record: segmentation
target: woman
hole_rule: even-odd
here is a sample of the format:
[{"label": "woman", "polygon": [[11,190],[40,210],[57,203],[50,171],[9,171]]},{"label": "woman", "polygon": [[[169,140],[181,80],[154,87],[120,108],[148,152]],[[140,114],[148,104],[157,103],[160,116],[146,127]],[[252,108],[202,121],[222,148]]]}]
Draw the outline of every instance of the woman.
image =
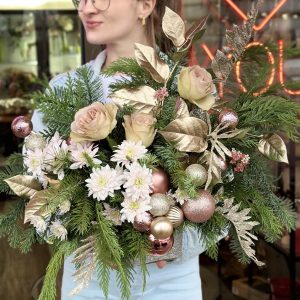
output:
[{"label": "woman", "polygon": [[[104,90],[104,99],[108,99],[109,85],[115,78],[102,77],[100,72],[120,57],[134,57],[134,42],[153,46],[158,45],[162,50],[166,50],[170,45],[162,33],[161,23],[166,5],[177,12],[180,0],[77,0],[76,4],[80,18],[84,26],[88,43],[106,46],[104,51],[99,54],[95,60],[88,63],[102,82]],[[160,300],[164,299],[181,300],[185,297],[191,300],[198,300],[202,298],[198,259],[198,255],[204,251],[196,231],[192,229],[186,229],[183,235],[183,256],[171,262],[162,261],[148,265],[149,275],[147,279],[147,286],[145,291],[142,290],[142,277],[141,272],[137,266],[132,289],[132,295],[131,299]],[[95,276],[89,286],[78,295],[72,297],[67,294],[77,286],[71,278],[75,270],[69,258],[65,261],[62,288],[62,300],[71,299],[77,300],[84,299],[105,299]],[[116,283],[116,272],[112,270],[109,294],[108,300],[121,299],[121,295]],[[54,78],[50,83],[51,87],[63,86],[68,78],[65,73]],[[33,117],[34,131],[41,131],[43,127],[40,114],[36,112]],[[75,77],[75,72],[71,72],[71,76]]]}]

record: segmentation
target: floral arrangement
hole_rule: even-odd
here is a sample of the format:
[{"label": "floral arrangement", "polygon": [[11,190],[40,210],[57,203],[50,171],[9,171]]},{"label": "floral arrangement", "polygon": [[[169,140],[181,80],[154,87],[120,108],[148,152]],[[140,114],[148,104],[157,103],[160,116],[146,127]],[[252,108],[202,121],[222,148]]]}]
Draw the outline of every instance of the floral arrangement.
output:
[{"label": "floral arrangement", "polygon": [[[123,58],[113,63],[105,72],[106,76],[114,76],[117,72],[119,80],[112,83],[110,99],[103,99],[101,81],[87,66],[77,69],[75,79],[69,76],[65,87],[48,88],[46,93],[38,92],[35,96],[37,107],[43,114],[48,130],[42,135],[31,131],[33,125],[21,116],[13,122],[12,129],[16,135],[25,137],[23,156],[16,154],[8,159],[7,167],[0,175],[0,190],[18,195],[19,199],[10,212],[0,216],[0,235],[8,235],[11,246],[18,246],[26,253],[34,242],[46,242],[52,245],[55,254],[49,264],[40,299],[55,299],[55,277],[65,256],[73,255],[77,271],[74,275],[79,286],[71,293],[77,293],[88,284],[93,272],[97,272],[101,289],[108,295],[109,269],[116,269],[123,299],[130,299],[130,284],[135,264],[140,264],[146,282],[147,262],[181,255],[175,250],[183,233],[189,226],[200,232],[199,236],[211,257],[217,258],[217,242],[226,231],[230,236],[232,250],[242,262],[254,261],[259,267],[263,264],[255,257],[254,242],[260,232],[270,241],[277,240],[285,229],[291,230],[294,225],[294,213],[289,202],[274,195],[273,180],[264,162],[270,159],[287,163],[286,145],[278,133],[282,133],[294,140],[298,139],[297,125],[298,105],[277,95],[262,95],[256,98],[251,94],[237,93],[233,101],[221,101],[214,83],[226,82],[236,61],[240,59],[249,40],[257,11],[253,10],[249,16],[249,22],[227,33],[228,46],[225,53],[218,51],[210,73],[199,66],[183,67],[183,63],[192,44],[203,36],[206,19],[200,20],[186,32],[184,21],[167,7],[162,26],[164,32],[174,45],[173,52],[164,54],[148,46],[136,44],[135,59]],[[26,227],[20,232],[19,219],[24,219]]]}]

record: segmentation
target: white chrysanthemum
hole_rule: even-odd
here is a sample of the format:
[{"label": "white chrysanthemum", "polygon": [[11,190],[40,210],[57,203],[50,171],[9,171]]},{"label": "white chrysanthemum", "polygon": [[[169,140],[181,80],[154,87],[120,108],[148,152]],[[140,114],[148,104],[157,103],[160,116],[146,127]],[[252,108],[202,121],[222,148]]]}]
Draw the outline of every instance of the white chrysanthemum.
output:
[{"label": "white chrysanthemum", "polygon": [[32,174],[36,178],[42,175],[43,173],[42,169],[43,169],[44,156],[44,152],[40,149],[37,149],[33,150],[27,150],[26,153],[24,160],[24,163],[27,168],[27,172]]},{"label": "white chrysanthemum", "polygon": [[141,198],[147,200],[151,199],[149,195],[151,191],[150,187],[152,183],[152,171],[144,166],[142,166],[138,163],[134,163],[129,166],[128,167],[128,172],[124,172],[124,178],[126,181],[124,185],[124,187],[126,190],[126,197],[132,198],[135,199]]},{"label": "white chrysanthemum", "polygon": [[140,142],[123,141],[121,145],[118,146],[118,150],[114,151],[116,153],[112,156],[111,160],[117,162],[118,164],[125,165],[126,167],[130,165],[130,163],[135,162],[144,157],[144,156],[147,152],[147,149],[143,146],[141,142]]},{"label": "white chrysanthemum", "polygon": [[44,233],[47,228],[47,225],[45,221],[41,216],[37,216],[33,215],[30,219],[30,223],[35,227],[36,231],[40,234]]},{"label": "white chrysanthemum", "polygon": [[53,221],[50,226],[50,234],[57,238],[59,238],[61,240],[66,240],[67,236],[68,233],[66,228],[62,225],[60,221]]},{"label": "white chrysanthemum", "polygon": [[99,201],[104,200],[109,196],[113,196],[114,191],[120,189],[123,182],[123,176],[120,176],[116,170],[112,169],[108,165],[101,168],[93,169],[93,173],[91,174],[89,179],[86,180],[89,192],[88,196],[93,195],[93,197]]},{"label": "white chrysanthemum", "polygon": [[63,214],[67,213],[70,209],[71,205],[71,202],[68,200],[65,201],[59,205],[59,214]]},{"label": "white chrysanthemum", "polygon": [[[44,151],[45,151],[44,165],[47,172],[53,172],[53,173],[58,175],[58,179],[61,180],[64,178],[64,168],[66,164],[66,163],[69,159],[69,151],[68,146],[65,141],[64,141],[60,139],[56,136],[54,140],[52,138],[49,143],[46,147]],[[55,142],[58,141],[58,143]]]},{"label": "white chrysanthemum", "polygon": [[174,192],[173,196],[180,205],[183,205],[185,201],[186,200],[190,200],[190,199],[187,194],[183,191],[179,189],[177,189],[175,193]]},{"label": "white chrysanthemum", "polygon": [[104,206],[105,210],[103,212],[104,216],[109,220],[113,222],[114,225],[119,226],[122,224],[121,218],[121,214],[119,210],[115,208],[110,207],[110,205],[106,203],[104,203]]},{"label": "white chrysanthemum", "polygon": [[77,143],[73,144],[73,142],[69,148],[71,153],[71,159],[74,163],[70,166],[70,169],[80,169],[84,167],[85,166],[89,166],[91,161],[94,165],[101,164],[101,160],[100,160],[96,158],[97,154],[99,148],[94,146],[92,143],[88,142],[84,143]]},{"label": "white chrysanthemum", "polygon": [[121,204],[123,208],[121,211],[122,214],[121,219],[123,221],[127,220],[129,222],[133,223],[135,217],[145,212],[150,210],[151,208],[149,201],[144,201],[146,200],[127,198],[127,196]]}]

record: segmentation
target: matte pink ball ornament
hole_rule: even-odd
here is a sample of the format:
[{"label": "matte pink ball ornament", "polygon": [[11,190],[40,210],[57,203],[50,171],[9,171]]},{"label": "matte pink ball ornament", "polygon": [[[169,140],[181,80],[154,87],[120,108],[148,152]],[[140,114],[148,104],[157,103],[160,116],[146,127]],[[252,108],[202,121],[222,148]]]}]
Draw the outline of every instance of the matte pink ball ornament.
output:
[{"label": "matte pink ball ornament", "polygon": [[156,239],[151,233],[148,238],[149,239],[151,248],[150,253],[151,255],[158,256],[164,255],[169,252],[172,249],[174,242],[173,234],[171,237],[164,239]]},{"label": "matte pink ball ornament", "polygon": [[168,174],[161,168],[158,168],[152,172],[152,178],[151,189],[151,193],[159,193],[164,194],[168,192],[170,184],[170,182]]},{"label": "matte pink ball ornament", "polygon": [[153,219],[152,215],[146,212],[143,213],[135,217],[133,225],[133,227],[137,230],[141,232],[146,232],[150,230],[151,224],[153,220]]},{"label": "matte pink ball ornament", "polygon": [[227,109],[224,109],[219,113],[218,118],[219,123],[226,125],[227,123],[229,129],[234,129],[237,127],[239,120],[237,113],[234,110],[226,108]]},{"label": "matte pink ball ornament", "polygon": [[11,125],[11,129],[13,133],[16,137],[23,138],[27,137],[32,131],[33,127],[33,125],[30,119],[26,117],[22,116],[18,116],[12,121]]},{"label": "matte pink ball ornament", "polygon": [[204,190],[200,190],[199,193],[198,197],[196,199],[186,200],[182,206],[182,209],[184,214],[187,219],[195,223],[202,223],[210,219],[213,214],[215,210],[215,201],[213,197],[208,191]]}]

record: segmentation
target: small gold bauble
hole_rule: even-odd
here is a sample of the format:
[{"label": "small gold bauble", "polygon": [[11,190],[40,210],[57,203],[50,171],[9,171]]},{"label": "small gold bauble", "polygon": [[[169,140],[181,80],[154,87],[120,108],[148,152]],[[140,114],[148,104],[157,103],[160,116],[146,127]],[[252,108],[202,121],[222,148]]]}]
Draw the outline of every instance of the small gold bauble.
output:
[{"label": "small gold bauble", "polygon": [[187,167],[185,171],[187,175],[189,175],[193,180],[194,184],[198,187],[199,187],[205,184],[207,180],[208,176],[206,169],[201,165],[199,164],[192,164]]},{"label": "small gold bauble", "polygon": [[150,230],[153,236],[157,239],[165,239],[169,238],[172,235],[173,231],[173,226],[169,219],[165,217],[156,217],[151,224]]},{"label": "small gold bauble", "polygon": [[156,193],[151,196],[150,203],[151,208],[150,213],[154,216],[162,216],[164,215],[169,211],[170,207],[170,202],[169,198],[165,195],[160,193]]},{"label": "small gold bauble", "polygon": [[237,113],[233,110],[228,108],[224,108],[219,114],[218,118],[219,122],[220,123],[224,125],[228,125],[228,128],[233,129],[235,129],[237,126],[239,122],[239,119]]},{"label": "small gold bauble", "polygon": [[166,216],[169,219],[173,226],[175,228],[179,227],[183,222],[184,220],[184,216],[183,212],[179,207],[175,206],[173,206],[169,211]]}]

